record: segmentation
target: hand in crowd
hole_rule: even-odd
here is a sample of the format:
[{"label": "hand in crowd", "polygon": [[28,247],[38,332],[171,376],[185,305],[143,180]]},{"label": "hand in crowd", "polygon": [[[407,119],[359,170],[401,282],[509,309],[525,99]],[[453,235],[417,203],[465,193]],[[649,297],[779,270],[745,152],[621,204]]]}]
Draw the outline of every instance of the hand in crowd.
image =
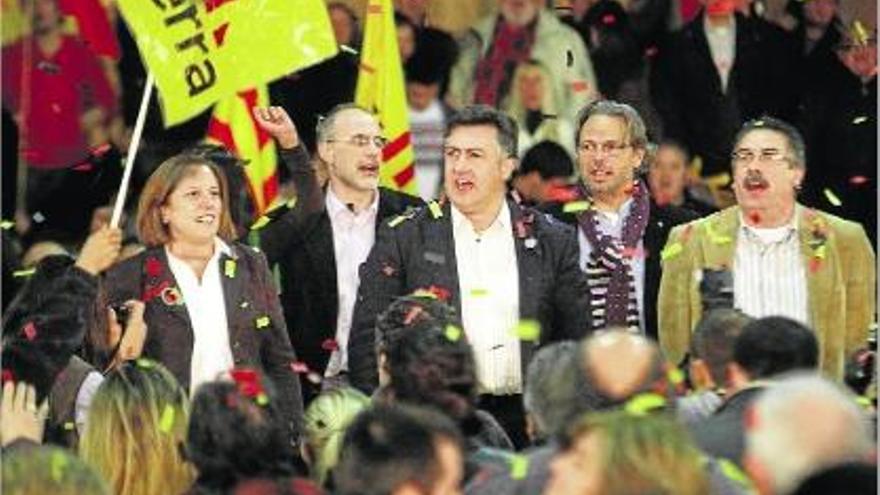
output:
[{"label": "hand in crowd", "polygon": [[109,326],[109,342],[112,349],[119,342],[119,349],[114,359],[114,363],[137,359],[141,355],[148,328],[144,320],[145,305],[142,301],[130,300],[124,303],[129,312],[124,331],[117,319],[116,311],[112,308],[108,308]]},{"label": "hand in crowd", "polygon": [[38,444],[42,442],[45,421],[48,415],[48,400],[38,407],[36,403],[36,392],[33,386],[23,382],[14,383],[9,381],[3,385],[2,402],[0,406],[0,442],[4,447],[16,439],[23,438],[32,440]]},{"label": "hand in crowd", "polygon": [[113,264],[117,258],[120,252],[122,243],[122,231],[117,228],[112,228],[105,226],[90,235],[86,241],[76,262],[76,266],[84,270],[93,275],[97,275],[102,272]]},{"label": "hand in crowd", "polygon": [[291,149],[295,147],[299,144],[299,138],[297,130],[291,118],[283,108],[278,106],[272,106],[265,108],[253,107],[253,113],[254,117],[259,126],[275,138],[282,149]]}]

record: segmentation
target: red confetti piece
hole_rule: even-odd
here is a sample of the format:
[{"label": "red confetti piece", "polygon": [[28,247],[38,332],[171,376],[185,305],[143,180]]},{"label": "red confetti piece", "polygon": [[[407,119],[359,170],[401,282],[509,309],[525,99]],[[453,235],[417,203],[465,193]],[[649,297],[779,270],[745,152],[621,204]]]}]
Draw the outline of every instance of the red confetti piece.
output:
[{"label": "red confetti piece", "polygon": [[424,310],[421,306],[414,305],[410,307],[410,308],[403,320],[404,325],[408,326],[412,324],[415,320]]},{"label": "red confetti piece", "polygon": [[586,81],[580,80],[571,82],[572,91],[577,92],[583,92],[589,90],[589,85]]},{"label": "red confetti piece", "polygon": [[811,257],[809,265],[809,269],[810,273],[814,274],[818,272],[821,267],[821,259],[817,257]]},{"label": "red confetti piece", "polygon": [[290,363],[290,367],[293,372],[299,374],[304,373],[308,373],[309,371],[308,365],[302,361],[298,361]]},{"label": "red confetti piece", "polygon": [[431,285],[427,290],[435,295],[440,301],[448,302],[451,296],[450,291],[445,288],[435,285]]},{"label": "red confetti piece", "polygon": [[87,172],[91,171],[94,167],[93,166],[90,162],[83,162],[81,163],[76,165],[71,168],[73,171],[80,172]]},{"label": "red confetti piece", "polygon": [[33,341],[37,335],[37,331],[36,327],[33,322],[28,322],[22,329],[23,334],[28,341]]},{"label": "red confetti piece", "polygon": [[867,184],[870,180],[866,177],[861,175],[858,175],[850,177],[849,182],[851,184],[855,186],[861,186]]},{"label": "red confetti piece", "polygon": [[613,25],[616,21],[616,17],[612,14],[606,14],[601,18],[601,22],[606,25]]},{"label": "red confetti piece", "polygon": [[338,343],[335,339],[329,338],[322,341],[321,348],[326,351],[331,352],[338,350],[340,345]]},{"label": "red confetti piece", "polygon": [[145,270],[148,276],[153,277],[158,277],[163,271],[162,267],[162,263],[155,257],[149,257],[145,262]]},{"label": "red confetti piece", "polygon": [[579,196],[577,191],[575,188],[565,185],[560,185],[556,184],[549,187],[546,194],[548,201],[564,203],[576,200]]},{"label": "red confetti piece", "polygon": [[0,375],[0,383],[1,381],[3,385],[7,382],[14,382],[14,376],[11,370],[7,369],[3,369],[2,371],[2,375]]},{"label": "red confetti piece", "polygon": [[264,392],[259,376],[255,370],[248,368],[231,369],[230,375],[237,385],[239,393],[247,397],[254,398]]},{"label": "red confetti piece", "polygon": [[170,286],[170,281],[167,280],[157,285],[148,285],[141,298],[143,302],[147,302],[159,296],[164,290]]}]

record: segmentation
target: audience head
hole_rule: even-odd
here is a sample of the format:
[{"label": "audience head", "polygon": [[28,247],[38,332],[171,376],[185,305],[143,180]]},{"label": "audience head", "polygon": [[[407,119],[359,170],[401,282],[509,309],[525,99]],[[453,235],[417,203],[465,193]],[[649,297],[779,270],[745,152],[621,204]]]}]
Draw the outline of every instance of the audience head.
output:
[{"label": "audience head", "polygon": [[867,418],[850,393],[838,385],[816,375],[793,375],[775,383],[759,396],[746,418],[746,449],[744,465],[762,494],[786,495],[791,493],[809,476],[836,465],[849,462],[874,462],[875,451],[874,436]]},{"label": "audience head", "polygon": [[111,493],[147,495],[184,492],[193,480],[193,469],[181,456],[180,447],[185,437],[188,420],[188,402],[186,394],[168,370],[159,363],[140,358],[135,362],[128,362],[110,372],[95,394],[89,410],[86,430],[80,440],[80,455],[108,482]]},{"label": "audience head", "polygon": [[544,346],[535,353],[528,365],[524,387],[523,400],[526,416],[527,432],[532,442],[537,443],[546,438],[554,437],[564,432],[568,419],[574,415],[568,412],[572,401],[572,393],[578,372],[578,344],[573,341],[561,341]]},{"label": "audience head", "polygon": [[407,17],[402,14],[395,12],[394,16],[394,20],[396,28],[396,36],[402,64],[408,62],[412,57],[416,50],[417,31],[415,26]]},{"label": "audience head", "polygon": [[543,493],[550,495],[597,495],[601,494],[632,495],[642,494],[697,495],[713,492],[704,468],[703,456],[683,428],[672,418],[662,415],[639,415],[622,411],[588,414],[571,427],[564,449],[552,460],[550,479]]},{"label": "audience head", "polygon": [[528,60],[519,64],[516,68],[512,81],[512,90],[509,97],[508,112],[518,119],[523,119],[528,111],[536,111],[554,115],[557,110],[553,96],[551,76],[547,69],[539,60]]},{"label": "audience head", "polygon": [[334,1],[327,4],[328,13],[335,39],[337,44],[353,47],[359,44],[360,40],[359,26],[358,19],[353,10],[343,2],[338,2]]},{"label": "audience head", "polygon": [[231,220],[236,229],[236,237],[245,237],[257,217],[256,206],[248,184],[248,180],[245,169],[247,161],[240,158],[224,146],[208,143],[200,143],[187,149],[185,153],[206,158],[215,164],[223,173],[229,190],[228,204]]},{"label": "audience head", "polygon": [[837,14],[839,6],[839,0],[812,0],[803,4],[803,17],[806,25],[810,27],[825,28],[830,26]]},{"label": "audience head", "polygon": [[541,203],[551,200],[550,188],[564,184],[573,174],[573,163],[567,151],[557,143],[550,141],[541,141],[528,149],[524,155],[513,181],[514,187],[525,200]]},{"label": "audience head", "polygon": [[538,0],[498,0],[499,4],[499,9],[501,16],[505,22],[513,26],[519,27],[523,27],[534,21],[537,17],[543,3]]},{"label": "audience head", "polygon": [[139,199],[136,224],[140,241],[147,246],[152,247],[177,242],[201,244],[213,243],[216,235],[228,241],[237,238],[228,205],[229,192],[225,175],[212,161],[204,157],[191,154],[180,154],[166,160],[149,177]]},{"label": "audience head", "polygon": [[839,60],[851,73],[859,78],[865,83],[876,78],[878,64],[877,53],[877,44],[876,27],[873,31],[867,32],[862,25],[854,23],[849,29],[843,29],[841,33],[841,39],[836,49],[836,53]]},{"label": "audience head", "polygon": [[378,186],[381,153],[386,143],[379,121],[372,113],[357,105],[350,103],[343,103],[332,108],[323,119],[319,119],[316,129],[317,148],[320,158],[327,164],[331,188],[337,195],[346,191],[358,192],[375,191]]},{"label": "audience head", "polygon": [[727,370],[733,359],[735,343],[744,328],[753,319],[738,310],[724,308],[712,310],[706,313],[698,323],[694,330],[691,341],[690,354],[690,376],[695,389],[712,389],[725,387],[727,380]]},{"label": "audience head", "polygon": [[343,436],[347,428],[357,415],[370,406],[370,399],[354,388],[346,387],[329,390],[322,393],[309,404],[304,417],[306,438],[302,445],[303,456],[310,466],[313,479],[322,485],[326,483],[329,475],[338,462],[341,449]]},{"label": "audience head", "polygon": [[728,381],[732,381],[731,388],[736,388],[750,381],[770,378],[780,374],[800,370],[815,370],[818,365],[818,344],[813,331],[798,322],[788,318],[776,316],[757,319],[746,324],[735,341],[733,353],[733,365],[729,371]]},{"label": "audience head", "polygon": [[107,495],[120,492],[111,492],[104,481],[92,467],[68,450],[53,446],[23,446],[4,451],[2,466],[2,492],[7,495],[50,494],[55,495]]},{"label": "audience head", "polygon": [[198,388],[193,398],[191,417],[186,442],[187,457],[198,469],[198,485],[221,491],[228,489],[242,480],[261,477],[282,477],[294,474],[293,453],[286,441],[285,420],[278,406],[270,383],[256,371],[251,369],[236,369],[231,372],[234,381],[207,382]]},{"label": "audience head", "polygon": [[416,55],[407,60],[404,67],[405,71],[407,98],[410,108],[417,111],[424,111],[434,102],[439,100],[441,86],[444,82],[450,64],[438,62],[442,55],[442,50],[429,42],[418,46]]},{"label": "audience head", "polygon": [[581,110],[577,119],[576,144],[579,170],[582,180],[594,197],[605,198],[618,198],[628,195],[646,154],[647,138],[645,124],[636,110],[626,104],[608,100],[601,100],[589,104]]},{"label": "audience head", "polygon": [[453,422],[441,413],[412,406],[378,406],[359,415],[346,431],[339,463],[334,473],[335,486],[339,495],[387,495],[422,494],[426,495],[459,494],[463,475],[463,452],[461,436]]},{"label": "audience head", "polygon": [[[732,158],[734,192],[739,205],[746,210],[764,211],[770,213],[792,209],[806,172],[805,149],[804,142],[800,134],[793,126],[779,119],[765,116],[745,123],[735,137]],[[747,221],[756,224],[766,223],[759,218],[755,220],[747,216]]]},{"label": "audience head", "polygon": [[487,105],[472,105],[459,110],[448,121],[444,139],[445,173],[445,188],[447,196],[455,207],[469,218],[477,216],[495,214],[506,193],[506,183],[516,166],[517,146],[517,126],[511,117]]},{"label": "audience head", "polygon": [[670,204],[681,205],[684,200],[688,171],[689,156],[685,148],[681,145],[672,141],[664,141],[658,146],[650,163],[648,178],[648,182],[652,195],[658,204]]}]

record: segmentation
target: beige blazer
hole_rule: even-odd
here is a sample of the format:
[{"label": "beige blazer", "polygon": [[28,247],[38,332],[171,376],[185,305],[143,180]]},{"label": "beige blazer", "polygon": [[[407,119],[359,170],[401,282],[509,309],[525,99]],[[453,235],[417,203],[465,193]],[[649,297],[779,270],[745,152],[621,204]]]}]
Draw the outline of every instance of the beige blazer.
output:
[{"label": "beige blazer", "polygon": [[[800,216],[798,226],[802,257],[807,272],[809,317],[820,347],[820,368],[829,376],[838,380],[842,379],[846,357],[854,350],[865,345],[870,326],[875,320],[876,295],[875,290],[875,255],[862,227],[858,224],[826,213],[798,205],[797,211]],[[676,227],[671,233],[663,253],[663,270],[658,301],[659,342],[669,361],[680,363],[689,348],[691,334],[702,313],[697,271],[706,268],[732,268],[739,226],[740,209],[734,206],[704,218]]]}]

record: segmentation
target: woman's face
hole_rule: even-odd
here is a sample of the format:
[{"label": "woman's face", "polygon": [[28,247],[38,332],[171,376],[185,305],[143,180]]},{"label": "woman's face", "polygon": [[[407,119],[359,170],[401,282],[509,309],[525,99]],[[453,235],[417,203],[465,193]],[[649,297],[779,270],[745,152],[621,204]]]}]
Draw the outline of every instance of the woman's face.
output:
[{"label": "woman's face", "polygon": [[209,167],[203,165],[191,166],[160,208],[162,223],[167,226],[172,241],[184,241],[194,243],[208,243],[213,241],[219,230],[223,206],[221,191],[217,178]]},{"label": "woman's face", "polygon": [[518,88],[523,106],[528,110],[541,110],[545,91],[543,77],[539,70],[526,70],[522,75],[519,80]]}]

